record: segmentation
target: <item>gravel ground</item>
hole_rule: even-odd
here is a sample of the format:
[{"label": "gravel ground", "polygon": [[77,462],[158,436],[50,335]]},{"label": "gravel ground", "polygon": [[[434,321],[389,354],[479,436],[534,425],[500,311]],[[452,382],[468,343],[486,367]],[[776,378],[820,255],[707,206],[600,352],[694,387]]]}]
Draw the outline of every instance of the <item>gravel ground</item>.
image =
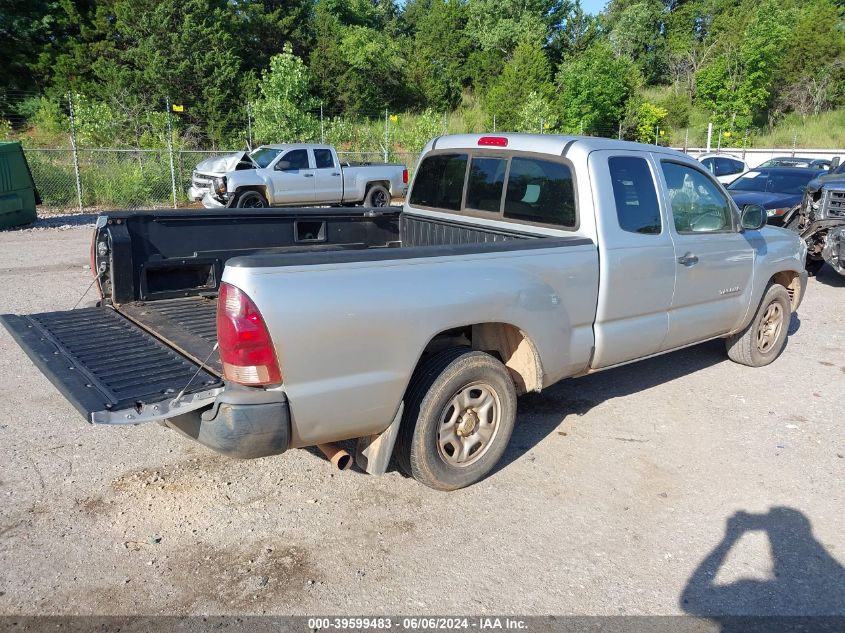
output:
[{"label": "gravel ground", "polygon": [[[381,478],[333,470],[323,458],[305,449],[250,462],[226,459],[156,424],[125,428],[91,427],[51,386],[4,331],[0,331],[0,539],[0,614],[458,613],[573,614],[845,614],[845,445],[842,425],[845,368],[845,281],[828,268],[812,281],[783,356],[769,368],[751,369],[728,362],[719,341],[558,385],[520,400],[518,425],[504,461],[491,478],[454,494],[434,492],[393,470]],[[87,265],[90,227],[0,232],[0,313],[70,309],[91,281]]]}]

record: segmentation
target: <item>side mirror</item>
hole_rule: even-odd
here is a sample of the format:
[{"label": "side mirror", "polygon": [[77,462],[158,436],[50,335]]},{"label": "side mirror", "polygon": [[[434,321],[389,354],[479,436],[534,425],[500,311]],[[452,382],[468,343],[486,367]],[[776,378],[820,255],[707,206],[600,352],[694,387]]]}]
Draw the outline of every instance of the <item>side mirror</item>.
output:
[{"label": "side mirror", "polygon": [[280,160],[276,165],[276,170],[278,170],[282,171],[290,169],[291,164],[290,161],[284,160]]},{"label": "side mirror", "polygon": [[741,227],[745,230],[758,230],[767,224],[767,214],[761,205],[749,204],[744,206],[741,215]]},{"label": "side mirror", "polygon": [[829,168],[829,172],[832,173],[838,168],[840,164],[840,160],[841,160],[839,156],[835,156],[831,161],[830,167]]}]

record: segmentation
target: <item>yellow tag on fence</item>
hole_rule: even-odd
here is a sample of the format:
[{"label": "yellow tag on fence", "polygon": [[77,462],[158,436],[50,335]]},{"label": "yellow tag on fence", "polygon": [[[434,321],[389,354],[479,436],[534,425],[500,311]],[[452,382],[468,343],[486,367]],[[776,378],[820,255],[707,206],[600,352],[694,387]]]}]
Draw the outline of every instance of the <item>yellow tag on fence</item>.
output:
[{"label": "yellow tag on fence", "polygon": [[173,104],[171,109],[175,112],[183,112],[184,110],[184,106],[180,104]]}]

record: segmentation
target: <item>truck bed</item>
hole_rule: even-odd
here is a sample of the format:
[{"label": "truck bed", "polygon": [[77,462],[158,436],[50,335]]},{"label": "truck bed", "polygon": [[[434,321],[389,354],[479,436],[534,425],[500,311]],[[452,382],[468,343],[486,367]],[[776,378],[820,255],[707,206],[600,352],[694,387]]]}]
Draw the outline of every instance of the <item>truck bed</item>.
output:
[{"label": "truck bed", "polygon": [[99,217],[92,247],[94,262],[103,299],[100,307],[23,316],[3,315],[0,320],[44,373],[90,422],[133,423],[175,415],[210,404],[223,387],[221,362],[215,349],[217,293],[224,267],[310,265],[444,256],[590,242],[575,237],[536,239],[538,235],[471,225],[457,220],[402,215],[398,209],[355,209],[305,209],[254,211],[119,212]]}]

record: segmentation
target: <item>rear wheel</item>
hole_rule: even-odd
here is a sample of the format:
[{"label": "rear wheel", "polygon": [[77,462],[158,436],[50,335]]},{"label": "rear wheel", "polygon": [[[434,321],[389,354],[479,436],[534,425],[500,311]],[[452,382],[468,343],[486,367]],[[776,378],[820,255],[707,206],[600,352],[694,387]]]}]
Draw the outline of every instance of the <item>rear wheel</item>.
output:
[{"label": "rear wheel", "polygon": [[514,385],[504,364],[488,354],[466,348],[452,348],[434,355],[415,371],[405,399],[405,409],[400,428],[396,451],[401,468],[420,482],[437,490],[454,490],[473,484],[487,475],[505,451],[514,426],[516,411],[516,395]]},{"label": "rear wheel", "polygon": [[238,208],[265,208],[269,206],[267,201],[263,194],[254,190],[247,190],[237,194],[237,198],[234,206]]},{"label": "rear wheel", "polygon": [[774,361],[783,350],[791,317],[791,302],[789,294],[783,286],[775,284],[768,288],[752,321],[743,331],[733,335],[726,340],[726,347],[729,358],[738,363],[754,367],[764,366]]},{"label": "rear wheel", "polygon": [[368,191],[365,197],[364,204],[365,207],[384,207],[389,206],[391,199],[390,194],[386,187],[379,185],[373,185]]}]

